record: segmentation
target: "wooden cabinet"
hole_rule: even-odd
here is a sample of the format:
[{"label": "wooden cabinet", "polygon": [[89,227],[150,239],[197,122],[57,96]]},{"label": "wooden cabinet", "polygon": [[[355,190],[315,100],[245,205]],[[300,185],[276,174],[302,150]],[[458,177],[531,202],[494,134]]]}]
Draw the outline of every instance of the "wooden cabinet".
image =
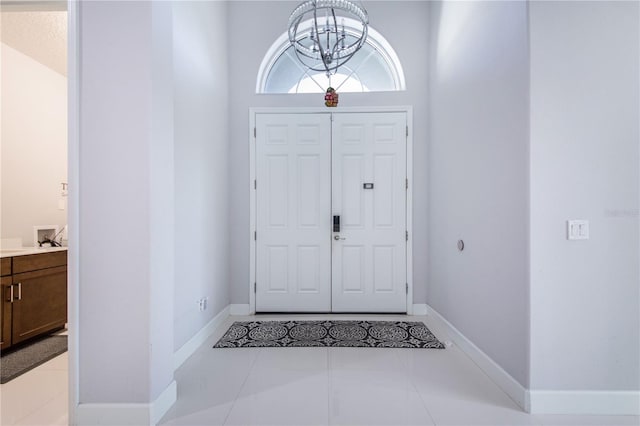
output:
[{"label": "wooden cabinet", "polygon": [[15,294],[12,306],[12,344],[15,344],[57,328],[63,327],[66,322],[67,311],[66,307],[67,297],[67,269],[65,265],[59,267],[49,268],[18,274],[14,274],[12,278]]},{"label": "wooden cabinet", "polygon": [[47,332],[64,327],[67,319],[67,280],[66,251],[55,252],[11,257],[11,276],[2,277],[1,332],[0,349],[5,349],[10,346]]},{"label": "wooden cabinet", "polygon": [[59,251],[57,252],[53,252],[20,256],[12,257],[12,274],[16,274],[60,266],[67,266],[67,251]]},{"label": "wooden cabinet", "polygon": [[11,344],[11,316],[12,312],[11,299],[10,301],[11,295],[12,279],[10,276],[0,278],[0,296],[2,299],[2,303],[0,303],[0,351],[8,348]]},{"label": "wooden cabinet", "polygon": [[8,257],[4,258],[0,258],[0,276],[4,276],[11,275],[12,271],[11,267],[12,263],[12,258]]}]

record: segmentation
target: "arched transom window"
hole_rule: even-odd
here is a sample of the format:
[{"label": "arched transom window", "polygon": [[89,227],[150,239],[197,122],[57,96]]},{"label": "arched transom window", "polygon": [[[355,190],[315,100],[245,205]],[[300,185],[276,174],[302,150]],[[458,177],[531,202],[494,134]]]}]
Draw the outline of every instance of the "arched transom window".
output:
[{"label": "arched transom window", "polygon": [[[404,74],[399,60],[394,50],[384,37],[369,25],[367,40],[361,49],[343,66],[339,68],[337,73],[328,78],[325,73],[308,70],[300,63],[292,46],[290,45],[287,32],[283,33],[273,44],[265,56],[259,69],[256,89],[256,93],[324,93],[329,86],[333,87],[339,92],[395,91],[405,90]],[[345,19],[344,24],[346,32],[353,31],[355,23],[349,19]],[[300,25],[310,26],[312,21],[308,20]]]}]

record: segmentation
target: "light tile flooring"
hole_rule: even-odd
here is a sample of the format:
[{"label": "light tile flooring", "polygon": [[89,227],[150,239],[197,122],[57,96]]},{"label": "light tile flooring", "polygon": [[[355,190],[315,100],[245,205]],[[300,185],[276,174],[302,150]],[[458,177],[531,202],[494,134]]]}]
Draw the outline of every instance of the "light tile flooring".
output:
[{"label": "light tile flooring", "polygon": [[68,353],[63,354],[0,386],[0,425],[68,425]]},{"label": "light tile flooring", "polygon": [[[571,425],[579,426],[640,425],[640,418],[636,416],[564,416],[530,415],[523,412],[463,353],[455,345],[443,350],[332,348],[282,348],[212,349],[213,345],[234,320],[250,320],[257,317],[232,317],[177,371],[178,401],[161,421],[162,425],[250,425],[254,424],[287,425],[335,424],[352,425]],[[67,423],[67,358],[65,354],[0,387],[1,399],[0,424],[5,425],[55,425]],[[442,341],[450,338],[429,317],[324,315],[320,316],[296,315],[285,318],[316,319],[400,319],[412,321],[424,321]],[[257,319],[285,319],[281,316],[261,315]]]},{"label": "light tile flooring", "polygon": [[[455,345],[443,350],[412,349],[322,348],[276,348],[212,349],[213,345],[234,320],[251,320],[257,317],[232,317],[176,372],[179,399],[160,424],[174,425],[407,425],[639,425],[640,418],[632,416],[535,416],[525,413],[504,393]],[[300,315],[283,316],[260,315],[257,319],[387,319],[425,322],[442,342],[450,339],[429,317],[407,316]]]}]

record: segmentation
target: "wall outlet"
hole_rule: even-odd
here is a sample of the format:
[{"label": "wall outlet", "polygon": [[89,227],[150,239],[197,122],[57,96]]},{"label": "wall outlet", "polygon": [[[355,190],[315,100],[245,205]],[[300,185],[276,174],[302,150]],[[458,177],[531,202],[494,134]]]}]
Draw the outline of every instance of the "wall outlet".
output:
[{"label": "wall outlet", "polygon": [[567,240],[584,240],[589,239],[589,220],[567,220]]},{"label": "wall outlet", "polygon": [[198,303],[199,311],[205,311],[207,308],[207,304],[208,298],[206,297],[198,300]]}]

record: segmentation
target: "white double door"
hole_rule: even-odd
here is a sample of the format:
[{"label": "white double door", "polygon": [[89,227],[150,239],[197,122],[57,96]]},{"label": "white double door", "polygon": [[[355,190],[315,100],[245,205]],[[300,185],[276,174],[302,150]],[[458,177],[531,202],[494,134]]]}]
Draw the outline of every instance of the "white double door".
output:
[{"label": "white double door", "polygon": [[256,312],[407,312],[406,282],[406,160],[406,112],[377,113],[256,114]]}]

